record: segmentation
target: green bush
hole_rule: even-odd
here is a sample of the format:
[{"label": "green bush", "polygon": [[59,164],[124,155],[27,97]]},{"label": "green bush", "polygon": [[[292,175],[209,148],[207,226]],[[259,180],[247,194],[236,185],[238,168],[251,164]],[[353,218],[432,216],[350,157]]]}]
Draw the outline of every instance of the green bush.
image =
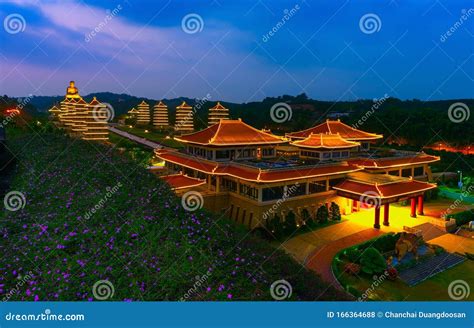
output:
[{"label": "green bush", "polygon": [[324,205],[323,205],[319,207],[316,213],[316,221],[320,224],[322,224],[327,223],[329,215],[329,212],[326,206]]},{"label": "green bush", "polygon": [[340,209],[337,203],[333,202],[331,202],[330,210],[330,214],[331,220],[335,220],[337,221],[341,220],[341,216]]},{"label": "green bush", "polygon": [[362,296],[362,292],[360,291],[356,288],[350,285],[347,285],[346,287],[346,291],[351,294],[355,297],[358,298]]},{"label": "green bush", "polygon": [[370,247],[363,251],[360,259],[360,263],[362,267],[362,271],[368,274],[378,274],[384,271],[387,266],[386,262],[384,258],[378,250],[372,247]]},{"label": "green bush", "polygon": [[283,229],[284,233],[288,236],[292,234],[296,231],[297,227],[296,222],[296,217],[293,211],[290,211],[286,216],[285,222],[283,224]]},{"label": "green bush", "polygon": [[470,210],[469,210],[457,213],[456,214],[448,215],[448,218],[454,218],[456,222],[456,225],[459,226],[469,223],[469,222],[474,220],[474,210],[472,209]]}]

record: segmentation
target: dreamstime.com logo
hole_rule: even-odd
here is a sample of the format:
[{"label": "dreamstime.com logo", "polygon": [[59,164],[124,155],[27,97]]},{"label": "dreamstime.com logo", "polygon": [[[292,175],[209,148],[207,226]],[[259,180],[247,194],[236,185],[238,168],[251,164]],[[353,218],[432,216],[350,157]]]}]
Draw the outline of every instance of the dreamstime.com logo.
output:
[{"label": "dreamstime.com logo", "polygon": [[457,301],[461,300],[466,299],[469,297],[470,293],[470,287],[468,283],[466,281],[462,280],[455,280],[450,283],[448,287],[448,294],[450,298]]},{"label": "dreamstime.com logo", "polygon": [[456,102],[451,105],[448,109],[448,116],[450,120],[454,123],[460,123],[468,120],[470,116],[470,110],[468,106],[464,103],[460,102]]},{"label": "dreamstime.com logo", "polygon": [[5,195],[4,200],[4,207],[9,211],[17,211],[24,208],[26,204],[26,199],[25,195],[21,192],[17,191],[10,191]]},{"label": "dreamstime.com logo", "polygon": [[359,199],[360,203],[363,203],[373,207],[382,205],[381,204],[381,199],[379,195],[376,192],[372,191],[367,191],[362,194]]},{"label": "dreamstime.com logo", "polygon": [[201,16],[195,13],[190,13],[183,17],[181,24],[182,29],[185,33],[190,34],[194,34],[202,31],[204,27],[204,22]]},{"label": "dreamstime.com logo", "polygon": [[189,191],[184,194],[183,195],[181,199],[181,203],[184,209],[191,212],[202,208],[203,207],[204,201],[202,194],[196,191]]},{"label": "dreamstime.com logo", "polygon": [[107,187],[106,190],[107,191],[103,198],[100,199],[98,203],[96,203],[94,207],[90,209],[85,213],[84,218],[86,220],[90,219],[96,212],[103,208],[108,200],[123,186],[121,182],[118,182],[115,186],[111,187]]},{"label": "dreamstime.com logo", "polygon": [[283,102],[281,102],[273,105],[270,110],[270,116],[272,120],[276,123],[282,123],[291,120],[292,116],[292,108],[287,104]]},{"label": "dreamstime.com logo", "polygon": [[55,314],[49,309],[45,309],[44,313],[38,313],[34,314],[30,313],[26,314],[18,314],[9,312],[5,316],[5,321],[84,321],[86,317],[82,314]]},{"label": "dreamstime.com logo", "polygon": [[372,34],[380,31],[382,24],[381,20],[379,16],[373,13],[369,13],[362,16],[359,21],[359,27],[362,32],[366,34]]},{"label": "dreamstime.com logo", "polygon": [[3,24],[5,31],[10,34],[16,34],[22,32],[24,32],[26,28],[26,23],[25,19],[22,15],[17,13],[13,13],[5,17]]},{"label": "dreamstime.com logo", "polygon": [[211,271],[207,271],[205,275],[199,276],[198,274],[195,278],[195,282],[191,288],[185,293],[183,297],[180,298],[180,301],[185,301],[189,299],[195,295],[197,293],[204,287],[204,283],[208,280],[211,275]]},{"label": "dreamstime.com logo", "polygon": [[280,301],[291,297],[292,293],[292,287],[290,283],[286,280],[282,279],[280,280],[274,281],[270,287],[270,293],[273,299]]},{"label": "dreamstime.com logo", "polygon": [[115,290],[113,285],[110,281],[106,280],[100,280],[93,284],[92,290],[93,296],[98,300],[106,300],[113,297]]},{"label": "dreamstime.com logo", "polygon": [[93,117],[95,121],[100,122],[104,122],[104,123],[112,121],[114,119],[115,113],[114,109],[112,105],[108,103],[101,103],[93,107],[92,112],[92,117]]}]

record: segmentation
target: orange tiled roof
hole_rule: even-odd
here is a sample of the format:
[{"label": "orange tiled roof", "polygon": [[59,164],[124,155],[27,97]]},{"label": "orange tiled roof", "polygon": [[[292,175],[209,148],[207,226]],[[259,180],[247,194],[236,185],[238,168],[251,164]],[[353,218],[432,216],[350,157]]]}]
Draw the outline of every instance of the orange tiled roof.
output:
[{"label": "orange tiled roof", "polygon": [[391,158],[371,159],[349,159],[348,162],[354,165],[360,166],[366,168],[384,168],[397,167],[409,165],[414,164],[419,164],[435,162],[440,160],[440,157],[424,154],[411,157]]},{"label": "orange tiled roof", "polygon": [[323,176],[360,171],[363,169],[352,165],[344,164],[337,164],[324,166],[302,167],[294,167],[285,169],[269,170],[263,170],[253,167],[243,165],[219,163],[200,159],[185,155],[175,151],[161,150],[154,151],[157,156],[166,161],[203,172],[208,174],[233,176],[244,180],[256,182],[275,182]]},{"label": "orange tiled roof", "polygon": [[348,179],[333,187],[333,189],[364,197],[363,195],[367,195],[367,198],[373,197],[384,198],[389,198],[409,195],[421,192],[438,187],[436,185],[419,181],[408,179],[401,181],[392,182],[384,184],[371,183],[356,181]]},{"label": "orange tiled roof", "polygon": [[192,108],[192,106],[190,106],[184,101],[180,104],[182,105],[180,105],[175,108]]},{"label": "orange tiled roof", "polygon": [[350,148],[355,147],[360,145],[360,142],[349,141],[344,139],[338,134],[327,134],[321,133],[315,134],[311,133],[306,139],[291,142],[291,144],[298,147],[307,148],[323,149],[346,148]]},{"label": "orange tiled roof", "polygon": [[245,145],[279,144],[285,142],[282,138],[269,133],[264,132],[253,127],[243,122],[240,120],[222,120],[218,123],[198,132],[177,137],[175,139],[181,142],[210,146],[222,146]]},{"label": "orange tiled roof", "polygon": [[176,174],[174,175],[162,176],[161,179],[162,179],[170,185],[173,190],[187,188],[194,187],[205,184],[207,182],[204,180],[198,179],[190,177],[185,175],[180,174]]},{"label": "orange tiled roof", "polygon": [[357,141],[366,140],[374,140],[382,138],[383,136],[378,134],[370,133],[360,130],[354,128],[348,125],[343,123],[339,120],[331,121],[333,120],[327,120],[327,121],[311,128],[304,130],[287,134],[286,136],[293,139],[303,139],[308,137],[312,133],[316,134],[321,133],[335,134],[339,134],[343,138],[347,140],[353,140]]}]

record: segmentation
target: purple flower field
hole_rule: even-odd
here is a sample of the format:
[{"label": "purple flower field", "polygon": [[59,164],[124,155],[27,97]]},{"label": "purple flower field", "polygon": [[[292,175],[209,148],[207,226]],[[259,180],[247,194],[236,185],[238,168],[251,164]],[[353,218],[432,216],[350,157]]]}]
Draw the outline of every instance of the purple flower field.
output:
[{"label": "purple flower field", "polygon": [[108,301],[195,300],[271,300],[270,287],[275,280],[284,279],[291,283],[293,291],[290,300],[326,300],[345,299],[344,294],[328,287],[313,273],[306,270],[286,255],[223,218],[204,211],[187,212],[182,208],[180,200],[163,182],[134,162],[108,146],[77,140],[54,134],[25,135],[10,140],[9,147],[19,160],[10,189],[22,193],[26,201],[25,207],[16,211],[3,210],[0,216],[0,255],[0,295],[3,300],[44,301],[96,301],[92,291],[94,284],[100,280],[108,280],[113,286],[113,294]]}]

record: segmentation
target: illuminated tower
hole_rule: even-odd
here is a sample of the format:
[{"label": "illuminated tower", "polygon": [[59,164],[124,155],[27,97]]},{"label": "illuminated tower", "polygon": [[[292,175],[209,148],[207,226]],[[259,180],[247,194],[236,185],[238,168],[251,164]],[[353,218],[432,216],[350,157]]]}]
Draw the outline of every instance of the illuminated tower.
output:
[{"label": "illuminated tower", "polygon": [[187,133],[192,132],[194,131],[193,112],[193,111],[192,107],[188,105],[184,100],[181,105],[176,107],[176,114],[175,131],[183,133]]},{"label": "illuminated tower", "polygon": [[138,125],[149,125],[150,123],[150,106],[144,101],[143,101],[138,105],[137,124]]},{"label": "illuminated tower", "polygon": [[219,103],[221,102],[217,102],[217,104],[213,107],[209,109],[208,120],[208,126],[210,126],[219,123],[220,120],[228,120],[229,118],[229,109],[226,108]]},{"label": "illuminated tower", "polygon": [[92,101],[86,106],[87,109],[85,117],[85,129],[82,134],[82,138],[85,140],[107,141],[109,136],[108,126],[107,120],[99,114],[107,111],[107,106],[101,103],[94,97]]},{"label": "illuminated tower", "polygon": [[61,109],[55,105],[54,105],[47,111],[50,113],[50,117],[52,121],[56,123],[59,122],[59,116],[61,113]]},{"label": "illuminated tower", "polygon": [[168,107],[161,101],[155,105],[153,109],[153,124],[155,127],[164,128],[169,126],[168,113]]},{"label": "illuminated tower", "polygon": [[87,131],[87,120],[88,104],[84,99],[80,98],[75,105],[75,114],[73,118],[72,119],[73,124],[71,128],[71,133],[75,136],[82,137],[83,133],[83,132]]}]

